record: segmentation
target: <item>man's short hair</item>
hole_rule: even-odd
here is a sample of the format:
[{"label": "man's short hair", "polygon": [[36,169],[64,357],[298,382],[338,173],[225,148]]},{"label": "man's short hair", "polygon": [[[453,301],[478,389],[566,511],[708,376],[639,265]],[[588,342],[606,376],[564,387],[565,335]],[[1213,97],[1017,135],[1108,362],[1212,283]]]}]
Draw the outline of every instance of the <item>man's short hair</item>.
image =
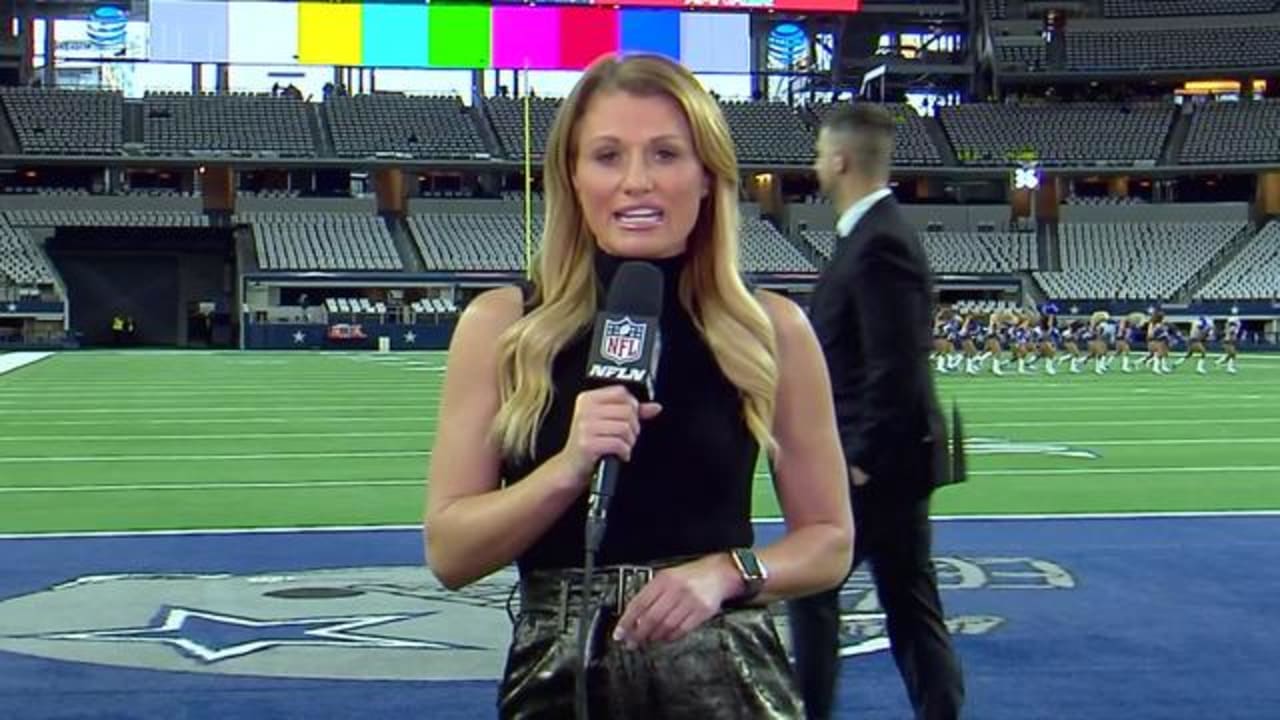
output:
[{"label": "man's short hair", "polygon": [[869,102],[859,102],[857,103],[842,103],[834,106],[823,119],[822,125],[832,131],[856,133],[869,132],[892,136],[897,128],[894,116],[884,106]]},{"label": "man's short hair", "polygon": [[870,174],[888,165],[892,154],[896,123],[893,114],[882,105],[868,102],[836,104],[822,120],[822,127],[827,128],[829,133],[836,133],[849,138],[841,143],[854,154],[856,163],[863,172]]}]

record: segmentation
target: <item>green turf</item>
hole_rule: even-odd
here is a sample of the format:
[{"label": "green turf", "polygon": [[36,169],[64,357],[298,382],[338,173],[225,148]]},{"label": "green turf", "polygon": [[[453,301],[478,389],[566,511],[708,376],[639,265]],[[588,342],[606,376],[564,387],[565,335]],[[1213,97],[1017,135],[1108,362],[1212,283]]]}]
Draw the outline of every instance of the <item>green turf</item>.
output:
[{"label": "green turf", "polygon": [[[442,354],[84,352],[63,354],[0,377],[0,532],[415,523],[421,518],[423,488],[442,373]],[[1256,509],[1280,509],[1280,358],[1258,357],[1243,360],[1241,374],[1198,376],[1186,365],[1174,376],[1131,375],[941,378],[941,392],[960,403],[975,450],[970,456],[971,482],[938,493],[935,512],[967,514]],[[987,440],[1054,444],[1097,452],[1096,459],[1033,454],[986,454]],[[767,476],[759,474],[755,506],[758,517],[778,515]]]}]

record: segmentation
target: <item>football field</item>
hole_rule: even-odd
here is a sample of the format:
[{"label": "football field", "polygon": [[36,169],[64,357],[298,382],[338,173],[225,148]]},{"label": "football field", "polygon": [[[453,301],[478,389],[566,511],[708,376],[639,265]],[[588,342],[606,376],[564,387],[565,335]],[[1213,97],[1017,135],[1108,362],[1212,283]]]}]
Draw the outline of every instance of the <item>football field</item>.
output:
[{"label": "football field", "polygon": [[[410,524],[419,522],[443,376],[444,354],[303,353],[179,353],[141,351],[64,353],[0,377],[0,532],[25,532]],[[941,394],[959,403],[965,422],[972,481],[937,494],[934,511],[940,515],[1247,510],[1280,509],[1280,356],[1245,357],[1240,375],[1196,375],[1188,364],[1171,376],[1135,374],[942,377]],[[763,465],[757,475],[754,514],[763,519],[779,515]]]},{"label": "football field", "polygon": [[[459,591],[444,590],[423,567],[420,523],[444,354],[105,352],[60,353],[0,376],[0,708],[4,717],[226,718],[403,717],[469,720],[494,716],[495,687],[510,636],[506,604],[516,575],[509,568]],[[997,720],[1051,717],[1268,718],[1280,704],[1272,668],[1280,627],[1269,620],[1280,585],[1273,567],[1280,527],[1280,356],[1243,356],[1239,375],[1198,375],[1186,364],[1174,374],[940,377],[940,393],[963,411],[971,480],[935,494],[935,558],[950,631],[965,668],[968,717]],[[885,622],[865,567],[843,585],[839,719],[908,717],[909,707],[887,649]],[[757,474],[754,513],[760,543],[782,532],[764,464]],[[785,638],[786,614],[774,615]]]}]

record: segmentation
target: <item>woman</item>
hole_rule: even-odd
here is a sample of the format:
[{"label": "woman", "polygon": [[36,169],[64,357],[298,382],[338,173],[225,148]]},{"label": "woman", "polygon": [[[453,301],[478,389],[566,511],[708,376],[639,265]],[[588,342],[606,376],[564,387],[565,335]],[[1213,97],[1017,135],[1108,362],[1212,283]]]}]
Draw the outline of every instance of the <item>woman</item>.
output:
[{"label": "woman", "polygon": [[[517,287],[489,291],[470,303],[453,336],[432,459],[426,518],[427,562],[444,585],[457,589],[515,561],[520,571],[521,610],[500,691],[499,708],[502,718],[571,718],[573,702],[586,489],[599,458],[612,454],[625,460],[599,559],[596,596],[612,602],[591,656],[591,708],[610,717],[799,718],[801,713],[785,655],[763,603],[827,589],[840,583],[851,561],[852,529],[846,466],[839,447],[828,375],[815,337],[800,308],[773,293],[750,293],[738,273],[737,167],[727,126],[717,106],[688,71],[663,57],[635,55],[594,63],[559,109],[545,156],[546,218],[541,254],[527,299]],[[583,380],[593,318],[609,280],[622,259],[648,259],[666,276],[656,403],[639,403],[620,387],[586,390]],[[750,578],[738,566],[753,541],[750,514],[754,467],[760,448],[768,452],[787,532],[756,555],[767,571]]]}]

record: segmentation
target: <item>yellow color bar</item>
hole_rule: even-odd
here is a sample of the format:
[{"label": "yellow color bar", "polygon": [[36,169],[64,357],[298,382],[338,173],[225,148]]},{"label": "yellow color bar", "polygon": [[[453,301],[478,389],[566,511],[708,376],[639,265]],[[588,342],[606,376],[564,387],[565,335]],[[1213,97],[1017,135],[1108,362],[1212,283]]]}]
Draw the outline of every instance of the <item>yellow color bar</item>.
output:
[{"label": "yellow color bar", "polygon": [[325,64],[355,66],[362,65],[362,4],[356,3],[301,2],[299,6],[298,29],[298,42],[299,62],[303,64]]}]

